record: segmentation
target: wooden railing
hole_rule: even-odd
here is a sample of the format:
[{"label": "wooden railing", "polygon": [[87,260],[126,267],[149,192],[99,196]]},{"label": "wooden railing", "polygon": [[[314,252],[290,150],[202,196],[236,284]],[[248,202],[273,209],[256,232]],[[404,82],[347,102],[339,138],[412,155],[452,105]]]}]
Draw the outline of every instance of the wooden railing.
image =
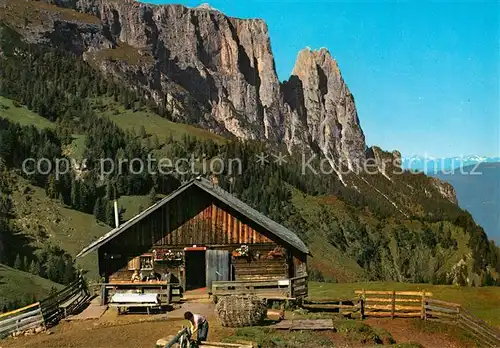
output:
[{"label": "wooden railing", "polygon": [[[89,293],[84,280],[83,276],[79,276],[78,279],[60,291],[40,302],[42,312],[46,325],[51,325],[56,323],[79,308],[89,297]],[[64,305],[64,309],[60,308]]]},{"label": "wooden railing", "polygon": [[482,346],[489,347],[500,347],[500,331],[475,316],[458,304],[432,298],[432,293],[422,291],[418,292],[412,291],[372,291],[358,290],[354,292],[359,296],[359,302],[361,317],[388,317],[395,318],[399,317],[414,318],[420,318],[424,320],[433,320],[458,326],[475,336]]},{"label": "wooden railing", "polygon": [[358,290],[354,292],[359,296],[361,301],[360,308],[362,317],[368,316],[377,317],[389,317],[393,318],[397,317],[401,317],[412,318],[410,317],[425,319],[425,301],[427,297],[431,297],[432,293],[421,291],[372,291]]},{"label": "wooden railing", "polygon": [[361,309],[362,301],[358,300],[348,299],[331,299],[315,300],[307,299],[302,302],[302,307],[312,312],[335,312],[352,318],[356,315],[358,315]]},{"label": "wooden railing", "polygon": [[212,294],[218,296],[234,295],[253,294],[268,299],[284,299],[282,300],[303,298],[307,296],[308,291],[307,282],[307,275],[287,279],[256,281],[216,281],[212,282]]},{"label": "wooden railing", "polygon": [[79,276],[77,280],[55,294],[44,300],[22,308],[6,313],[0,314],[0,338],[6,337],[15,332],[21,332],[38,327],[46,327],[55,324],[62,318],[72,313],[76,310],[88,299],[89,295],[83,277]]},{"label": "wooden railing", "polygon": [[434,320],[451,324],[457,325],[471,334],[485,347],[500,347],[500,330],[490,326],[489,324],[471,314],[471,313],[458,304],[435,299],[426,299],[426,320]]},{"label": "wooden railing", "polygon": [[31,305],[6,313],[0,315],[0,338],[8,337],[12,332],[23,331],[44,325],[44,321],[39,301]]}]

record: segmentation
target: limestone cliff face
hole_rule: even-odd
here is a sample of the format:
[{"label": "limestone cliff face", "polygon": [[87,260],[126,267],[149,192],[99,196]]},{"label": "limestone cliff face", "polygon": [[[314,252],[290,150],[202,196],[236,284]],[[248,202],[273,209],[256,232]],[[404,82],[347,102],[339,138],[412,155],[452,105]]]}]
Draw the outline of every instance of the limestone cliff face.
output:
[{"label": "limestone cliff face", "polygon": [[382,174],[390,179],[391,175],[396,174],[400,174],[402,171],[401,166],[402,160],[400,152],[395,150],[391,152],[383,151],[380,147],[376,146],[372,146],[366,150],[366,154],[367,164],[371,165],[375,165]]},{"label": "limestone cliff face", "polygon": [[[84,56],[91,64],[104,71],[126,80],[129,85],[142,91],[168,110],[176,121],[194,123],[217,132],[232,134],[243,139],[263,139],[286,145],[290,151],[297,147],[320,151],[333,161],[341,161],[350,165],[364,158],[365,143],[352,95],[343,80],[336,62],[327,50],[312,51],[307,49],[300,52],[291,78],[281,85],[278,79],[267,26],[263,20],[231,18],[209,7],[189,8],[179,5],[166,5],[158,6],[139,3],[132,0],[46,0],[56,5],[74,9],[95,16],[100,20],[103,34],[113,47],[102,49],[90,46]],[[117,55],[128,59],[115,59]]]},{"label": "limestone cliff face", "polygon": [[[347,160],[349,165],[351,166],[364,158],[365,142],[364,136],[359,124],[359,121],[353,97],[342,78],[339,68],[329,51],[323,48],[318,51],[312,51],[307,48],[299,52],[291,79],[287,83],[295,86],[289,90],[285,89],[285,102],[293,106],[289,109],[297,111],[292,117],[298,118],[297,122],[305,125],[311,142],[320,148],[325,155],[336,159]],[[292,138],[297,135],[290,132]]]},{"label": "limestone cliff face", "polygon": [[438,190],[442,197],[446,199],[455,204],[459,204],[458,203],[456,192],[454,188],[451,184],[447,182],[434,177],[431,178],[432,183],[437,190]]}]

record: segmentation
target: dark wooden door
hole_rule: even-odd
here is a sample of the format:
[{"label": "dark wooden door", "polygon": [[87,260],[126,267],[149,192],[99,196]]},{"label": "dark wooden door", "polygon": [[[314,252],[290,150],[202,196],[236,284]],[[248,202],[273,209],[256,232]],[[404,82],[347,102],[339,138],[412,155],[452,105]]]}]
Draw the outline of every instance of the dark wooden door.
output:
[{"label": "dark wooden door", "polygon": [[206,275],[207,289],[211,290],[213,280],[214,281],[229,281],[229,265],[230,267],[229,251],[225,250],[206,250]]},{"label": "dark wooden door", "polygon": [[186,251],[185,254],[186,283],[186,290],[192,290],[201,288],[205,288],[206,280],[205,263],[206,259],[205,255],[205,251],[200,251],[197,250],[193,251]]}]

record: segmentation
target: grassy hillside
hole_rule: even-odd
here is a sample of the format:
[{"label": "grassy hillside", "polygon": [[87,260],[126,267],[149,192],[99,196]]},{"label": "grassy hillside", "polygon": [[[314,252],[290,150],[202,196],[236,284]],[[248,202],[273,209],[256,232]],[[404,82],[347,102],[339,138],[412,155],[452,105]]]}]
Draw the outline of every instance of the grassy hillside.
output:
[{"label": "grassy hillside", "polygon": [[13,303],[31,303],[48,297],[52,289],[54,288],[58,290],[63,288],[63,286],[46,279],[21,271],[0,264],[0,310],[2,310],[2,304]]},{"label": "grassy hillside", "polygon": [[173,140],[182,140],[183,136],[188,135],[200,139],[207,140],[211,140],[219,144],[228,141],[225,138],[209,131],[200,128],[185,124],[172,122],[158,115],[144,109],[135,111],[126,109],[122,106],[108,99],[101,101],[100,111],[97,111],[98,114],[107,117],[117,124],[120,128],[138,131],[143,125],[148,135],[155,135],[159,138],[160,144],[164,144],[166,137],[172,137]]},{"label": "grassy hillside", "polygon": [[[306,237],[313,254],[309,261],[310,270],[318,274],[313,274],[313,281],[318,275],[326,281],[343,282],[350,282],[370,279],[370,273],[382,275],[387,279],[399,279],[403,281],[419,281],[419,279],[407,279],[398,272],[410,253],[416,256],[415,264],[407,266],[413,269],[411,273],[415,274],[419,273],[424,279],[433,279],[450,269],[470,252],[468,245],[469,237],[463,230],[448,223],[423,225],[419,220],[410,220],[396,221],[392,219],[381,220],[366,212],[355,211],[344,202],[333,196],[310,196],[292,188],[292,201],[303,219],[311,226]],[[456,245],[454,248],[437,248],[435,252],[429,252],[424,245],[407,251],[402,250],[398,235],[402,228],[415,234],[403,237],[405,241],[425,234],[427,229],[432,234],[441,235],[446,232]],[[367,253],[371,242],[363,242],[364,238],[376,242],[383,240],[376,249],[384,249],[381,260],[375,268],[370,269],[369,262],[373,256]],[[417,262],[425,262],[428,267],[425,271]],[[366,260],[365,267],[361,267],[360,260]]]},{"label": "grassy hillside", "polygon": [[11,100],[0,96],[0,117],[6,118],[10,121],[18,123],[22,125],[32,125],[38,128],[53,128],[56,126],[54,124],[45,118],[29,110],[25,107],[15,103]]},{"label": "grassy hillside", "polygon": [[[109,231],[110,227],[102,223],[97,222],[93,215],[83,213],[66,207],[58,201],[47,198],[43,189],[31,185],[22,178],[17,177],[12,196],[15,212],[17,217],[16,221],[22,232],[32,237],[34,245],[39,246],[49,243],[59,246],[74,256],[91,242]],[[96,255],[90,255],[78,261],[79,267],[90,271],[89,275],[92,279],[97,277],[97,260]]]},{"label": "grassy hillside", "polygon": [[150,203],[149,196],[123,196],[118,199],[119,206],[125,209],[125,212],[122,216],[124,220],[128,220],[135,216],[141,211],[149,207]]},{"label": "grassy hillside", "polygon": [[420,284],[416,284],[392,282],[366,282],[333,284],[314,282],[309,282],[309,297],[316,299],[346,299],[355,298],[354,290],[378,290],[382,291],[397,290],[414,290],[416,291],[425,290],[433,293],[433,297],[439,299],[460,304],[476,316],[486,321],[495,326],[500,327],[500,287],[464,287],[444,285]]},{"label": "grassy hillside", "polygon": [[[366,277],[365,271],[351,258],[345,255],[339,250],[329,243],[325,235],[319,231],[315,231],[310,234],[308,244],[312,252],[312,257],[308,260],[310,269],[321,270],[322,275],[326,281],[349,282],[365,279]],[[347,214],[344,203],[331,197],[325,198],[308,196],[297,190],[293,190],[293,203],[299,210],[306,221],[312,223],[321,207],[320,203],[328,203],[333,211],[340,216],[343,214]]]}]

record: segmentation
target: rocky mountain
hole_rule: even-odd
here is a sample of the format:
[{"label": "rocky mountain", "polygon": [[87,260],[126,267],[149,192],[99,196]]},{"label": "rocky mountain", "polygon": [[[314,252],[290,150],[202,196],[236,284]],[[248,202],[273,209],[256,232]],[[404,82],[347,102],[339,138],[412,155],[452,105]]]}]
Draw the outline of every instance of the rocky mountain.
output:
[{"label": "rocky mountain", "polygon": [[[290,151],[294,148],[319,150],[333,163],[340,161],[351,167],[364,158],[365,144],[353,97],[343,79],[336,61],[326,49],[315,51],[306,48],[300,52],[292,75],[288,81],[281,83],[278,79],[267,26],[263,20],[231,18],[207,6],[189,8],[179,5],[166,5],[158,6],[139,3],[133,0],[49,0],[52,4],[80,11],[86,15],[72,16],[63,12],[51,13],[48,7],[43,8],[44,17],[38,23],[29,19],[30,39],[34,42],[48,42],[71,50],[104,72],[126,82],[159,105],[175,121],[192,123],[222,134],[230,134],[242,139],[257,139],[285,145]],[[20,4],[15,0],[1,0],[8,12]],[[45,7],[34,3],[34,7]]]}]

